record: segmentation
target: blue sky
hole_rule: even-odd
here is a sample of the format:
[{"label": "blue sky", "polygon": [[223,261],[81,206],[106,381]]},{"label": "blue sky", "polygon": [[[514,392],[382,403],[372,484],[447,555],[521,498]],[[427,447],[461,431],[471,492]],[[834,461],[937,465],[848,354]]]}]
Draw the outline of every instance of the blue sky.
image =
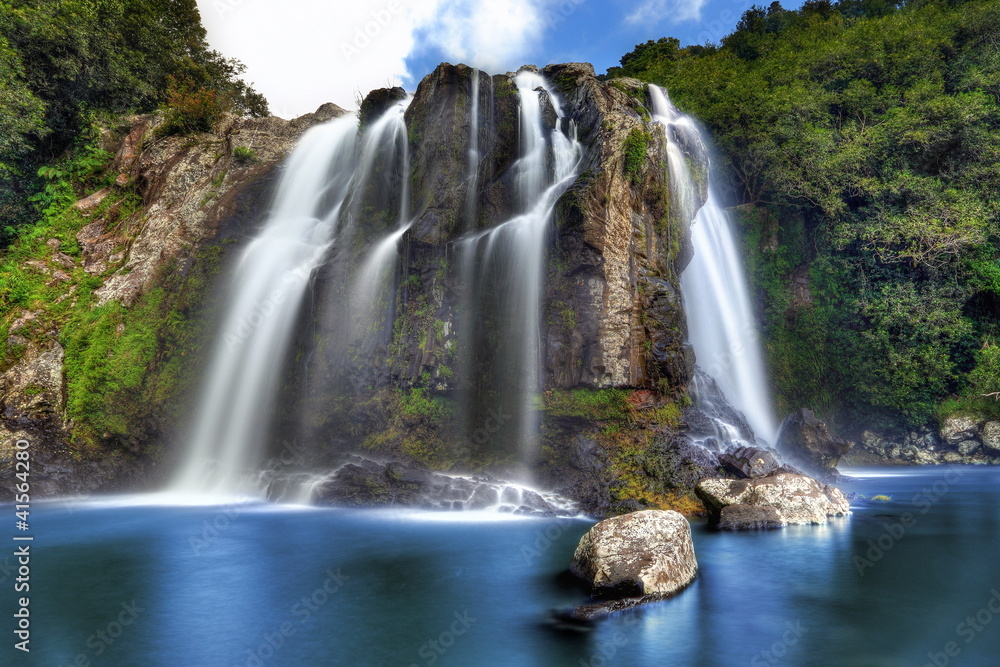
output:
[{"label": "blue sky", "polygon": [[[269,98],[274,114],[288,118],[307,113],[328,100],[351,109],[359,97],[374,88],[400,84],[410,90],[441,61],[463,62],[494,73],[513,70],[522,65],[577,61],[591,62],[601,74],[638,43],[666,36],[678,37],[683,44],[717,42],[734,28],[743,12],[754,3],[746,0],[335,0],[198,0],[211,45],[227,56],[239,58],[249,67],[245,77]],[[789,9],[802,3],[797,1],[783,4]]]}]

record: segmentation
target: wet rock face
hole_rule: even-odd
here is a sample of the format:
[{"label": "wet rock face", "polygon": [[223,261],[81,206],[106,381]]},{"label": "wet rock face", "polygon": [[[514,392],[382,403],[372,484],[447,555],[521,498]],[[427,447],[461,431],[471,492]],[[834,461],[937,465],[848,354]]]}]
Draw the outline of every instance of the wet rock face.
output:
[{"label": "wet rock face", "polygon": [[815,417],[811,410],[804,408],[785,419],[780,430],[778,449],[791,463],[805,468],[815,474],[826,474],[828,470],[837,466],[841,458],[850,451],[854,443],[831,433],[825,423]]},{"label": "wet rock face", "polygon": [[577,547],[570,568],[572,573],[589,584],[594,597],[608,599],[637,598],[657,599],[675,594],[694,581],[698,568],[688,522],[681,514],[671,511],[647,510],[619,516],[600,522],[584,535]]},{"label": "wet rock face", "polygon": [[[542,72],[554,83],[567,115],[572,118],[587,152],[579,180],[558,203],[555,247],[550,265],[547,299],[550,322],[560,323],[560,310],[568,308],[578,314],[573,328],[550,325],[547,334],[547,384],[554,386],[626,386],[649,387],[686,385],[694,369],[685,346],[687,327],[680,301],[679,275],[690,257],[689,220],[682,220],[670,211],[666,159],[666,144],[661,128],[644,120],[650,106],[645,86],[597,82],[589,65],[572,64],[547,66]],[[627,137],[635,131],[645,138],[646,158],[636,172],[627,173],[625,151]]]},{"label": "wet rock face", "polygon": [[694,490],[702,501],[713,525],[728,529],[746,529],[783,526],[793,524],[826,524],[829,516],[841,516],[850,513],[850,504],[842,493],[834,487],[822,484],[807,476],[778,472],[767,477],[749,480],[732,480],[717,478],[701,480]]},{"label": "wet rock face", "polygon": [[[637,82],[633,89],[597,81],[591,65],[575,63],[548,66],[540,72],[550,81],[565,116],[563,131],[575,128],[585,152],[578,179],[557,203],[543,301],[544,387],[683,387],[693,371],[693,358],[686,346],[687,330],[680,297],[679,274],[690,257],[689,220],[670,214],[664,138],[660,127],[642,119],[649,104],[645,87]],[[493,227],[515,215],[511,167],[517,159],[518,97],[512,73],[490,77],[469,67],[443,64],[422,80],[405,115],[411,140],[413,228],[405,237],[408,275],[420,277],[406,286],[405,300],[423,299],[432,307],[433,321],[443,322],[451,332],[459,331],[455,301],[463,286],[455,266],[454,242],[468,232]],[[448,336],[438,343],[422,323],[402,342],[403,354],[397,354],[392,374],[414,383],[425,372],[446,388],[453,383],[438,370],[452,361]],[[474,200],[470,201],[469,167],[473,78],[478,76],[479,142],[480,161]],[[646,139],[646,158],[634,173],[625,173],[625,142],[631,131],[641,131]],[[557,122],[551,100],[542,101],[550,126]],[[438,351],[427,354],[428,340]]]}]

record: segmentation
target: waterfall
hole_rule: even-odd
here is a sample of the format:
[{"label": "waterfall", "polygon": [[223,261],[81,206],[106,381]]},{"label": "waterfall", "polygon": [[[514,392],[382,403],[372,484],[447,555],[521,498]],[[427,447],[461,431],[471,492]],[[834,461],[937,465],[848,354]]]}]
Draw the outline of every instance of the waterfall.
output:
[{"label": "waterfall", "polygon": [[331,246],[342,206],[348,194],[356,148],[357,118],[348,115],[311,129],[301,138],[283,173],[269,218],[255,239],[244,249],[231,279],[227,309],[211,357],[195,418],[187,440],[185,459],[171,486],[177,491],[225,494],[253,493],[244,484],[246,470],[254,470],[262,457],[277,385],[293,332],[293,324],[306,294],[313,271],[320,265]]},{"label": "waterfall", "polygon": [[[351,114],[313,128],[303,135],[285,167],[272,209],[264,226],[240,256],[230,284],[228,306],[213,352],[181,469],[171,483],[174,491],[223,495],[262,495],[267,483],[259,470],[264,458],[279,386],[302,306],[311,289],[313,272],[325,264],[334,276],[350,271],[350,251],[368,197],[383,203],[398,191],[396,228],[375,245],[357,271],[347,295],[347,308],[336,308],[337,331],[346,335],[330,336],[340,354],[348,340],[345,327],[367,344],[378,342],[392,316],[393,299],[385,293],[394,282],[398,242],[409,227],[409,145],[404,116],[409,100],[403,100],[389,109],[360,135],[357,115]],[[335,244],[346,252],[334,253]]]},{"label": "waterfall", "polygon": [[[719,204],[717,197],[709,186],[707,202],[697,211],[692,228],[693,259],[682,275],[681,281],[690,338],[701,369],[714,379],[725,398],[743,414],[757,438],[766,443],[775,444],[777,435],[762,352],[749,295],[745,273],[728,214]],[[663,125],[667,143],[672,196],[677,200],[678,213],[690,219],[696,202],[697,184],[691,173],[684,147],[700,143],[698,126],[674,107],[664,90],[650,84],[655,120]],[[694,383],[695,399],[707,414],[715,418],[718,437],[738,443],[741,429],[719,417],[718,398],[703,378]]]},{"label": "waterfall", "polygon": [[470,140],[468,154],[468,166],[465,220],[465,228],[467,232],[473,230],[476,225],[478,190],[479,180],[478,176],[481,158],[479,135],[480,125],[480,81],[479,83],[480,73],[479,69],[473,69],[471,74],[470,97]]},{"label": "waterfall", "polygon": [[[535,400],[540,389],[541,343],[540,321],[547,239],[556,201],[576,178],[583,154],[573,121],[566,119],[560,104],[545,78],[532,70],[521,70],[515,78],[519,102],[519,153],[512,170],[517,215],[489,230],[476,233],[461,241],[462,269],[470,310],[462,320],[465,353],[471,357],[462,364],[467,370],[463,390],[468,433],[480,432],[489,415],[500,421],[491,435],[491,451],[515,456],[523,463],[529,463],[534,452],[538,428]],[[554,128],[545,121],[554,119]]]},{"label": "waterfall", "polygon": [[[400,244],[411,225],[409,139],[405,120],[409,98],[390,107],[380,118],[359,132],[354,114],[307,131],[287,163],[269,217],[239,259],[229,287],[228,304],[187,443],[186,458],[171,487],[178,492],[224,495],[261,495],[275,481],[305,498],[316,481],[297,469],[273,471],[265,463],[279,387],[285,376],[293,343],[303,345],[296,380],[302,382],[307,414],[322,416],[331,385],[342,381],[343,370],[379,358],[375,350],[389,341],[394,320]],[[483,159],[480,141],[479,71],[472,76],[465,236],[455,243],[460,256],[458,269],[465,286],[458,336],[465,344],[456,361],[465,372],[462,426],[470,436],[495,422],[489,441],[477,443],[498,460],[531,462],[538,432],[536,399],[540,390],[541,342],[541,304],[551,220],[556,201],[576,178],[584,152],[548,81],[535,71],[523,70],[514,79],[518,97],[518,153],[508,180],[515,215],[492,228],[478,231],[479,170]],[[305,442],[318,442],[306,420],[299,420]],[[303,337],[296,330],[307,321],[316,328]],[[322,288],[314,288],[313,275],[320,270]]]},{"label": "waterfall", "polygon": [[[363,180],[373,175],[376,157],[390,166],[389,173],[399,164],[399,173],[392,179],[399,182],[399,191],[397,228],[377,242],[353,278],[349,303],[349,321],[353,323],[352,340],[361,342],[361,353],[369,354],[377,343],[385,343],[394,313],[394,289],[397,275],[399,242],[412,224],[410,217],[410,166],[409,141],[405,120],[405,112],[412,98],[408,97],[390,109],[367,131],[359,174]],[[361,206],[361,197],[355,200],[356,206]]]}]

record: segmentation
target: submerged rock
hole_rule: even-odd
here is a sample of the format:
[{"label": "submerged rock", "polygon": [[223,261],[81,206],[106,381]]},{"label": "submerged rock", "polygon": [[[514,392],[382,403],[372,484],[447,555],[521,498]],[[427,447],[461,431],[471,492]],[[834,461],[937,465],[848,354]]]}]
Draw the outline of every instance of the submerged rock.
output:
[{"label": "submerged rock", "polygon": [[689,524],[683,516],[673,511],[647,510],[610,518],[597,524],[581,538],[570,568],[572,573],[589,584],[594,598],[615,600],[640,598],[644,601],[663,598],[675,594],[693,581],[698,571]]},{"label": "submerged rock", "polygon": [[[702,480],[695,488],[696,495],[702,500],[712,524],[720,528],[734,529],[750,529],[762,527],[777,527],[793,524],[826,524],[829,516],[842,516],[850,513],[850,505],[842,492],[833,487],[806,476],[783,472],[778,472],[767,477],[750,480],[734,480],[718,478]],[[744,509],[745,507],[766,508],[765,511]],[[726,510],[732,506],[744,506],[736,510]]]}]

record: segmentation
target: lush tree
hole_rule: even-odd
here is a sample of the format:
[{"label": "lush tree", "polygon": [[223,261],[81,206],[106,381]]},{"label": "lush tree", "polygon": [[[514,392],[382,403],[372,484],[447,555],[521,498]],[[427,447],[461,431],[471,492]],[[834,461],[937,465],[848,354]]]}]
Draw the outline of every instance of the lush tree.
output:
[{"label": "lush tree", "polygon": [[[715,172],[732,186],[765,324],[765,337],[780,406],[783,411],[810,404],[847,428],[912,426],[927,419],[937,404],[953,395],[974,397],[972,375],[990,367],[982,346],[1000,335],[1000,15],[1000,0],[894,2],[882,0],[810,0],[798,11],[787,11],[777,3],[751,8],[721,45],[695,49],[664,40],[642,44],[608,75],[628,75],[666,86],[675,102],[708,125],[721,158]],[[793,279],[808,276],[809,300],[793,299]]]},{"label": "lush tree", "polygon": [[8,197],[0,200],[0,229],[8,238],[13,228],[30,220],[34,211],[24,205],[31,191],[41,187],[34,174],[40,166],[59,157],[88,126],[94,113],[150,112],[170,102],[169,81],[183,81],[191,95],[213,102],[216,116],[226,111],[262,116],[268,112],[266,100],[238,77],[245,71],[238,61],[229,60],[209,48],[195,0],[14,0],[0,3],[0,189]]}]

